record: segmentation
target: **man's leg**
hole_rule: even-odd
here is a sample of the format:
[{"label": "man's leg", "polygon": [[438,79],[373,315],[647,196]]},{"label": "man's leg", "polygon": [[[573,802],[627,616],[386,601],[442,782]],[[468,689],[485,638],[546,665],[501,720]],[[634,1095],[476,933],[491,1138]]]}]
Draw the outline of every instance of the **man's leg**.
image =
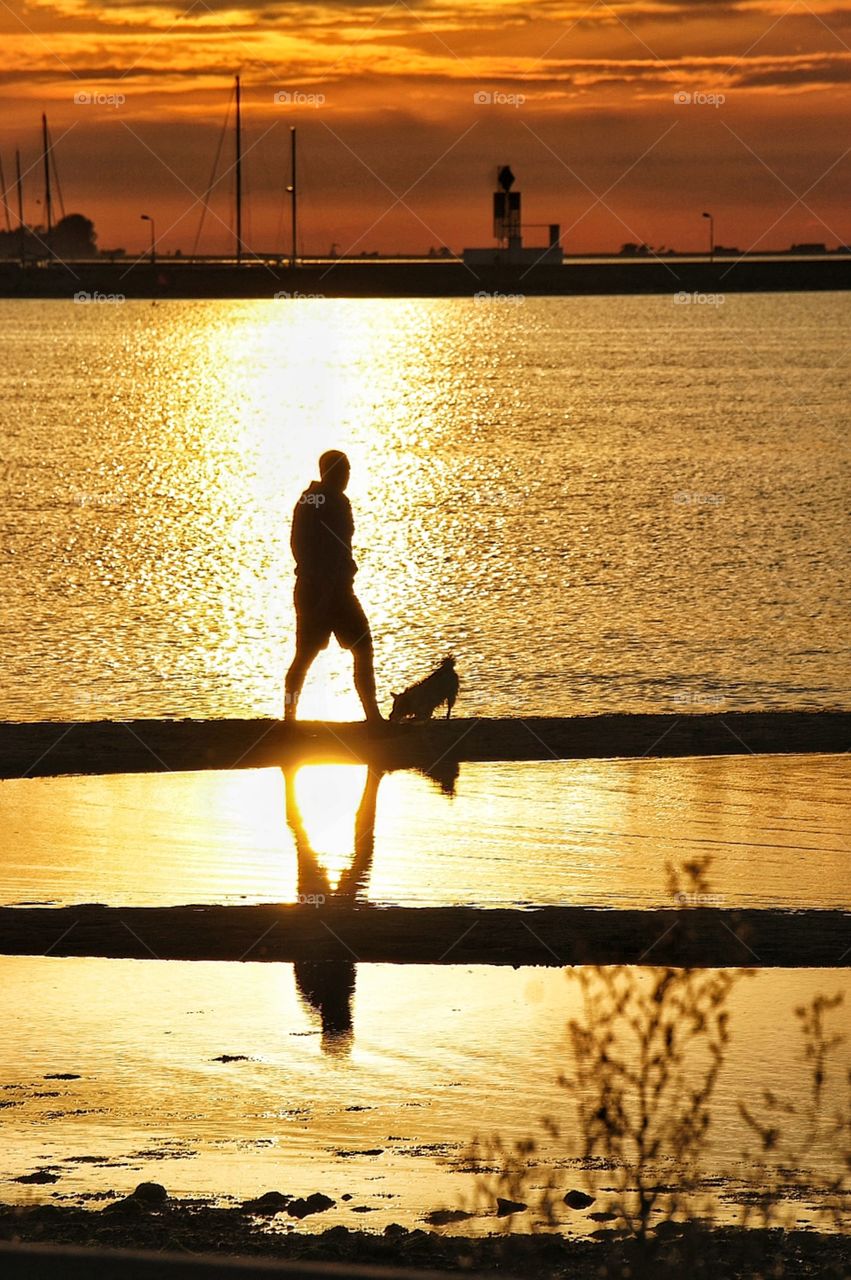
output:
[{"label": "man's leg", "polygon": [[288,721],[295,720],[298,701],[303,685],[309,669],[323,645],[313,642],[306,642],[301,636],[297,641],[295,657],[285,677],[285,699],[284,718]]},{"label": "man's leg", "polygon": [[334,634],[342,647],[352,652],[354,665],[354,683],[367,720],[375,722],[384,720],[377,702],[373,657],[373,646],[369,624],[362,606],[353,591],[349,591],[336,601]]},{"label": "man's leg", "polygon": [[354,664],[354,683],[368,721],[381,721],[383,718],[376,699],[376,690],[373,655],[372,637],[368,634],[357,642],[352,649]]}]

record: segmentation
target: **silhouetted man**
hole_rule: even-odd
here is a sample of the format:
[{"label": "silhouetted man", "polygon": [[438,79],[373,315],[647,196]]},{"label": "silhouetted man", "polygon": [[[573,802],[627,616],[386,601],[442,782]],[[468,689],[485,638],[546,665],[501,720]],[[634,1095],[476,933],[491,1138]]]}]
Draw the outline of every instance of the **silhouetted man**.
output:
[{"label": "silhouetted man", "polygon": [[368,621],[352,585],[357,568],[352,555],[353,520],[350,502],[345,495],[351,469],[347,456],[338,450],[324,452],[319,460],[320,481],[313,481],[302,494],[294,510],[291,545],[296,564],[295,605],[297,624],[296,652],[285,681],[285,719],[294,720],[301,690],[310,665],[334,634],[342,648],[353,651],[355,685],[368,721],[380,721],[382,717],[376,701],[372,640]]}]

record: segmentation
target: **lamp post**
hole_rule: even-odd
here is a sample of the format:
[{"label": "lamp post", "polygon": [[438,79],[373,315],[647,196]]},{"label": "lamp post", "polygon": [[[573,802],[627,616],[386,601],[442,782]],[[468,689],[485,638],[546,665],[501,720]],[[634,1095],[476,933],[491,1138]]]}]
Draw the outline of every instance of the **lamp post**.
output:
[{"label": "lamp post", "polygon": [[703,212],[702,217],[709,220],[710,240],[710,261],[714,261],[715,243],[714,218],[713,213],[707,212]]},{"label": "lamp post", "polygon": [[140,215],[140,220],[146,221],[150,223],[150,259],[153,266],[156,262],[156,247],[155,224],[154,218],[150,215],[144,213]]}]

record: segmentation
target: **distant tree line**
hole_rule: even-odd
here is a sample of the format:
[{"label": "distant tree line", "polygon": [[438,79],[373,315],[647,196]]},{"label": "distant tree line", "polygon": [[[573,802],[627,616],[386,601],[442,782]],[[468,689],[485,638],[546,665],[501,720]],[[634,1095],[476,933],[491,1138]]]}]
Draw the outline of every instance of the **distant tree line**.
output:
[{"label": "distant tree line", "polygon": [[86,258],[98,255],[97,240],[94,222],[80,213],[71,213],[62,218],[48,234],[45,228],[26,226],[0,232],[0,258],[9,258],[33,260]]}]

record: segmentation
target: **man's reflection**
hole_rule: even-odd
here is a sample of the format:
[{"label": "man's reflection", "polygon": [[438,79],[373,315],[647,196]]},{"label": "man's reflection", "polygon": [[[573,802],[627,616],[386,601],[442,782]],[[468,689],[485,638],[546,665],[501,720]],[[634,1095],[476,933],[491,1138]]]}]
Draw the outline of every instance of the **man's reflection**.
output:
[{"label": "man's reflection", "polygon": [[[374,852],[376,804],[382,772],[368,767],[362,797],[355,816],[353,859],[340,877],[336,890],[332,890],[327,873],[310,842],[296,795],[295,780],[297,769],[284,768],[286,819],[294,838],[297,855],[297,890],[300,901],[333,901],[339,904],[353,905],[368,881]],[[353,1039],[352,1006],[355,987],[355,959],[319,958],[294,962],[294,973],[297,990],[306,1004],[320,1015],[322,1030],[321,1046],[324,1052],[340,1055],[349,1054]],[[329,935],[329,948],[337,952],[340,944]]]}]

